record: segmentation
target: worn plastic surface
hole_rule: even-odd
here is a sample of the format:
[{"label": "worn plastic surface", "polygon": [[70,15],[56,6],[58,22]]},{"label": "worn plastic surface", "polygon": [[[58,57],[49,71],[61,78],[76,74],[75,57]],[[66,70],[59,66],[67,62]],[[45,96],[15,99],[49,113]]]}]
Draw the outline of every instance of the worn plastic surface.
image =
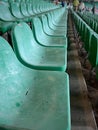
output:
[{"label": "worn plastic surface", "polygon": [[1,88],[0,95],[0,129],[13,130],[65,130],[70,130],[70,111],[69,90],[69,80],[68,76],[65,72],[43,71],[33,70],[26,67],[21,64],[17,59],[12,49],[6,41],[0,37],[0,90]]}]

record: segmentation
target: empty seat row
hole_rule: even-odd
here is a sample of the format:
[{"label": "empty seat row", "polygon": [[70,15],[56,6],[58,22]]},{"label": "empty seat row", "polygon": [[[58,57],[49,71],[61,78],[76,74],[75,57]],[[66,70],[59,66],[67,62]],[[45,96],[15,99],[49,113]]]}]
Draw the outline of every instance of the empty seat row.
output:
[{"label": "empty seat row", "polygon": [[[41,46],[41,44],[38,44],[35,39],[31,29],[30,28],[26,23],[21,23],[17,25],[16,25],[13,30],[12,33],[12,38],[14,46],[15,51],[21,62],[27,66],[31,68],[33,68],[42,70],[52,70],[65,71],[67,66],[67,48],[63,47],[60,48],[60,45],[58,41],[57,42],[55,37],[49,37],[49,39],[48,39],[43,36],[40,38],[44,39],[41,41],[43,45],[46,41],[46,48],[45,46]],[[61,43],[66,45],[66,39],[65,42],[63,40]],[[39,35],[41,36],[41,34],[39,31]],[[49,43],[50,45],[52,47],[49,47]],[[36,21],[35,21],[36,23],[38,22]],[[55,38],[54,40],[52,39]],[[58,40],[60,41],[59,38]]]},{"label": "empty seat row", "polygon": [[[1,1],[0,4],[0,32],[3,32],[4,33],[11,28],[11,27],[14,23],[22,21],[29,22],[30,22],[30,21],[34,15],[45,12],[48,10],[48,11],[51,10],[56,9],[61,7],[59,6],[54,6],[54,4],[46,1],[41,0],[40,3],[42,3],[42,4],[38,4],[38,0],[37,3],[33,0],[34,1],[28,1],[28,2],[24,0],[25,1],[19,1],[21,2],[17,1],[16,2],[14,1],[10,1],[9,4],[4,4],[6,3]],[[36,12],[35,14],[34,9],[37,10],[37,9],[42,8],[42,11],[36,11]],[[38,7],[36,8],[36,4],[38,6]],[[31,9],[32,15],[30,12]],[[27,6],[30,5],[30,7]],[[38,5],[42,6],[40,7]],[[28,10],[29,7],[29,12]]]},{"label": "empty seat row", "polygon": [[83,13],[83,14],[78,12],[79,16],[81,16],[81,18],[94,30],[97,34],[98,32],[98,22],[93,19],[93,18],[88,16],[87,14]]},{"label": "empty seat row", "polygon": [[81,37],[84,43],[83,45],[88,54],[88,60],[90,61],[92,68],[95,68],[96,73],[96,77],[98,80],[98,71],[97,73],[98,69],[97,70],[98,66],[98,34],[93,31],[82,19],[82,18],[78,16],[74,11],[73,14],[75,22],[77,29],[78,30]]},{"label": "empty seat row", "polygon": [[[48,22],[51,19],[52,30],[56,32],[57,31],[63,32],[63,35],[66,35],[61,37],[51,36],[45,33],[43,27],[43,16],[41,17],[40,15],[40,19],[38,16],[33,18],[31,23],[32,31],[30,28],[27,24],[22,22],[17,25],[16,23],[16,25],[12,31],[12,42],[16,53],[22,63],[27,66],[35,69],[46,70],[53,70],[62,71],[66,71],[67,65],[67,39],[66,32],[67,28],[66,24],[67,18],[66,20],[67,15],[65,18],[65,22],[64,20],[65,26],[57,26],[57,25],[56,21],[54,24],[56,23],[56,26],[55,24],[54,26],[52,22],[53,18],[51,16],[49,17],[47,16],[48,18],[46,22],[47,26],[49,27]],[[45,15],[44,17],[46,17]],[[26,53],[27,51],[28,53]],[[28,51],[29,49],[29,52]]]},{"label": "empty seat row", "polygon": [[86,11],[85,13],[86,15],[87,16],[94,20],[94,21],[98,22],[98,14],[93,14],[92,16],[92,13]]},{"label": "empty seat row", "polygon": [[[14,24],[16,25],[15,27],[13,27],[14,28],[14,31],[12,30],[12,41],[13,41],[13,45],[15,50],[17,50],[18,53],[16,54],[19,55],[20,58],[19,58],[23,63],[32,68],[32,67],[36,69],[44,69],[44,70],[59,70],[59,71],[66,71],[66,67],[67,67],[67,36],[66,36],[66,33],[67,33],[67,14],[68,12],[66,11],[66,13],[64,13],[65,9],[59,9],[59,10],[57,10],[57,12],[56,11],[51,11],[50,13],[47,14],[47,15],[42,15],[42,16],[40,16],[40,18],[38,18],[38,16],[37,17],[33,17],[31,21],[32,32],[29,26],[24,23],[20,22],[20,24],[17,25],[17,23]],[[56,32],[60,32],[60,34],[62,34],[62,37],[60,36],[58,37],[58,36],[56,36],[53,33],[52,36],[47,34],[48,32],[47,33],[44,32],[44,29],[45,31],[48,31],[46,30],[46,25],[49,29],[52,30],[52,32],[55,32],[56,35]],[[25,52],[29,51],[26,48],[30,48],[31,49],[31,51],[28,53],[28,55],[25,54]],[[64,22],[61,23],[60,20],[62,18]],[[48,47],[55,47],[55,48],[47,49]],[[27,40],[28,44],[27,45],[25,41]],[[40,55],[40,53],[42,51],[43,54]],[[37,54],[36,57],[34,57],[35,56],[35,53]],[[35,51],[33,51],[33,53],[32,53],[32,50],[35,50]],[[45,24],[43,22],[45,20]],[[23,37],[24,36],[27,35],[26,37]],[[59,15],[56,17],[57,14]],[[27,35],[28,32],[29,36]],[[53,19],[55,19],[54,22]],[[59,25],[59,24],[62,24],[62,25]],[[19,36],[22,35],[22,37]],[[60,49],[58,49],[58,46]],[[62,11],[60,12],[60,10]],[[16,30],[18,30],[17,32]],[[19,35],[19,33],[21,34]],[[20,40],[20,38],[22,39]],[[60,57],[62,57],[61,59]],[[44,19],[43,19],[44,16]],[[15,28],[18,28],[18,29]],[[35,64],[34,61],[35,61]]]}]

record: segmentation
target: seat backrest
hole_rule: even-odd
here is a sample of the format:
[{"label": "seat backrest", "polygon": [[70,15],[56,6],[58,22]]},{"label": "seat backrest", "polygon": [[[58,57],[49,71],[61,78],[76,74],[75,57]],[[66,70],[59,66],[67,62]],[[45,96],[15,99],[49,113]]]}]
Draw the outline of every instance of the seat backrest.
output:
[{"label": "seat backrest", "polygon": [[13,15],[17,18],[24,18],[24,17],[20,11],[20,4],[17,2],[12,2],[11,4],[10,2],[10,7]]},{"label": "seat backrest", "polygon": [[32,31],[29,26],[29,25],[23,22],[20,23],[14,27],[12,33],[11,32],[13,46],[16,54],[21,62],[27,61],[30,62],[30,56],[33,57],[34,57],[32,63],[36,63],[37,60],[37,62],[39,61],[40,63],[39,55],[40,57],[41,53],[40,55],[41,51],[40,47],[36,42],[33,35]]},{"label": "seat backrest", "polygon": [[40,39],[39,38],[41,39],[44,38],[44,34],[45,35],[43,31],[42,24],[40,18],[36,17],[34,17],[32,21],[32,30],[34,31],[36,39]]},{"label": "seat backrest", "polygon": [[89,50],[91,42],[92,35],[93,33],[89,26],[85,28],[85,34],[86,34],[84,38],[85,39],[85,43],[83,44],[85,44],[85,48],[88,53],[89,51]]},{"label": "seat backrest", "polygon": [[89,52],[89,57],[88,57],[90,62],[93,68],[94,67],[98,65],[98,35],[94,34],[93,34],[91,38],[91,42]]},{"label": "seat backrest", "polygon": [[47,15],[41,15],[41,17],[40,17],[42,24],[44,32],[45,30],[49,30],[48,21],[46,20],[48,20],[46,16]]},{"label": "seat backrest", "polygon": [[27,10],[26,3],[23,1],[21,1],[20,6],[21,11],[23,15],[29,17],[27,16],[31,16],[30,15]]},{"label": "seat backrest", "polygon": [[34,15],[34,11],[33,11],[31,2],[29,1],[28,3],[26,2],[28,12],[30,15]]},{"label": "seat backrest", "polygon": [[2,81],[4,79],[11,74],[14,76],[15,76],[16,72],[17,74],[19,70],[20,72],[21,65],[19,61],[17,59],[11,47],[7,41],[1,37],[0,38],[0,75],[2,75]]},{"label": "seat backrest", "polygon": [[16,21],[15,17],[11,14],[9,7],[1,2],[0,3],[0,19],[4,21]]}]

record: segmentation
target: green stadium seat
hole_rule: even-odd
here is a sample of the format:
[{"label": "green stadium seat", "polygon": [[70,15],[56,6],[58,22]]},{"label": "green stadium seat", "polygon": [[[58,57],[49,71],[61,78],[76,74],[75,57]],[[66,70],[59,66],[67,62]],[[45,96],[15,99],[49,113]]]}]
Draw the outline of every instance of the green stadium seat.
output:
[{"label": "green stadium seat", "polygon": [[35,41],[32,31],[29,26],[25,23],[21,23],[17,25],[16,25],[13,30],[12,33],[12,41],[14,48],[16,54],[20,61],[25,65],[31,68],[35,69],[46,70],[61,71],[65,71],[67,66],[67,49],[65,48],[61,48],[53,47],[55,48],[49,47],[45,47],[41,46]]},{"label": "green stadium seat", "polygon": [[7,41],[0,37],[0,89],[1,87],[0,96],[1,100],[0,101],[0,129],[3,130],[21,130],[23,129],[28,130],[32,129],[33,130],[70,130],[70,108],[69,87],[69,79],[68,75],[64,72],[48,71],[44,71],[34,70],[27,67],[26,67],[19,62],[10,46]]}]

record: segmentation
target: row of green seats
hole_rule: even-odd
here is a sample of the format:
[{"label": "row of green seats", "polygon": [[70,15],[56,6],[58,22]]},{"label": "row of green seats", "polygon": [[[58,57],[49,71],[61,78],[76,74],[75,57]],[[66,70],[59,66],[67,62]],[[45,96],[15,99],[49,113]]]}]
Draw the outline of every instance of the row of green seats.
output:
[{"label": "row of green seats", "polygon": [[[67,29],[63,30],[56,30],[58,29],[54,30],[55,29],[51,28],[51,21],[52,23],[51,19],[49,19],[48,15],[42,15],[40,19],[41,19],[42,24],[44,33],[50,36],[61,37],[66,37],[67,31]],[[58,26],[62,26],[62,25],[59,21]],[[65,22],[64,25],[67,26],[67,22]],[[64,19],[63,21],[68,21]],[[64,18],[65,18],[65,17],[64,16]],[[66,23],[66,24],[65,25],[65,23]],[[64,26],[64,28],[65,28],[65,27]]]},{"label": "row of green seats", "polygon": [[96,77],[98,80],[98,71],[97,73],[98,69],[98,34],[91,29],[86,23],[87,22],[83,21],[81,17],[78,16],[80,15],[77,15],[74,11],[73,13],[75,22],[77,29],[78,30],[81,37],[84,42],[84,47],[88,54],[88,58],[92,66],[92,68],[95,68],[96,73]]},{"label": "row of green seats", "polygon": [[[59,8],[59,6],[54,6],[54,4],[46,1],[41,0],[39,4],[35,1],[28,0],[28,2],[25,0],[18,2],[20,1],[13,1],[11,0],[8,4],[4,4],[6,3],[1,1],[0,4],[0,32],[5,33],[7,31],[17,22],[23,21],[28,22],[31,20],[34,15],[45,12],[48,10],[48,11],[56,8]],[[40,10],[41,7],[41,12]],[[40,4],[41,3],[43,4]]]},{"label": "row of green seats", "polygon": [[98,22],[98,14],[94,14],[92,15],[93,14],[87,11],[84,13],[89,17],[93,19],[94,19],[94,21]]},{"label": "row of green seats", "polygon": [[[26,39],[25,38],[20,41],[16,42],[17,40],[16,35],[19,35],[18,30],[16,34],[15,32],[15,36],[12,36],[15,42],[14,46],[19,49],[15,49],[18,50],[17,53],[18,51],[17,55],[19,55],[21,61],[28,66],[32,68],[32,67],[37,69],[54,70],[65,71],[67,66],[67,40],[66,33],[67,27],[66,29],[67,19],[67,14],[68,12],[66,10],[66,15],[64,15],[65,13],[65,9],[60,9],[56,11],[53,11],[52,10],[51,15],[49,12],[47,15],[47,21],[48,21],[52,21],[50,22],[52,23],[48,22],[47,23],[47,25],[50,23],[50,29],[51,29],[56,32],[58,31],[62,32],[64,37],[52,37],[44,33],[43,25],[42,24],[40,19],[38,18],[32,18],[32,28],[33,36],[32,38],[32,33],[30,34],[28,30],[31,30],[29,29],[28,28],[26,32],[26,25],[23,25],[23,27],[25,31],[19,31],[20,32],[20,36],[21,35],[26,35],[27,31],[30,35],[32,40],[30,42],[30,38],[28,36],[27,39],[28,43],[31,43],[26,46],[23,51],[21,51],[21,48],[23,48],[24,41],[26,41]],[[43,46],[50,47],[61,47],[61,49],[58,50],[60,51],[54,51],[56,48],[51,49],[52,51],[46,51],[43,47],[39,47],[36,43],[38,43]],[[29,54],[25,56],[25,52],[28,50],[25,50],[26,48],[31,48],[31,52],[32,52],[32,48],[33,50],[37,50],[38,52],[35,59],[34,60],[30,60],[34,57],[35,53],[35,51],[33,54],[31,53],[27,53]],[[60,22],[57,18],[60,17],[61,20],[60,14],[65,22],[65,26],[59,26]],[[55,25],[53,25],[52,20],[53,22],[53,18],[55,18],[56,21],[59,21],[59,22]],[[43,56],[43,53],[41,56],[39,53],[39,50],[43,50],[41,51],[48,54],[46,55]],[[36,44],[32,46],[32,42]],[[17,45],[21,42],[22,42],[19,46]],[[65,19],[62,17],[66,16]],[[20,54],[19,52],[20,52],[24,52]],[[55,56],[56,54],[57,58],[53,56]],[[21,37],[19,36],[18,40]],[[23,32],[23,34],[21,34],[21,32]],[[59,14],[58,15],[58,16],[55,15]],[[31,44],[32,47],[30,47]],[[64,46],[65,49],[63,49]],[[31,54],[33,55],[31,56],[30,56]],[[53,12],[53,16],[52,13],[52,12]],[[19,26],[21,25],[20,23]],[[14,34],[13,32],[12,34]],[[29,45],[29,47],[27,46]],[[51,56],[50,54],[51,52]],[[49,62],[48,60],[49,58]],[[47,63],[46,61],[47,59]],[[57,62],[57,66],[56,64]],[[58,24],[58,27],[57,25]],[[20,46],[21,45],[23,46]],[[17,46],[19,47],[16,47]],[[60,58],[61,57],[63,58]]]},{"label": "row of green seats", "polygon": [[[50,28],[52,31],[53,32],[56,34],[58,31],[58,35],[59,33],[63,35],[62,36],[61,38],[56,36],[52,37],[50,36],[53,34],[49,35],[48,34],[48,30],[46,30],[46,26],[48,26],[49,29],[49,27],[48,23],[46,20],[47,23],[43,25],[43,17],[45,17],[47,19],[46,17],[48,16],[43,16],[41,17],[39,18],[41,19],[37,18],[33,18],[32,26],[33,30],[34,28],[35,36],[38,42],[45,46],[60,46],[58,47],[62,46],[66,46],[64,47],[67,48],[67,37],[66,30],[67,32],[67,27],[63,27],[62,29],[62,27],[58,27],[54,25],[51,23],[51,24],[53,28]],[[44,28],[45,30],[47,33],[44,32]]]},{"label": "row of green seats", "polygon": [[[60,8],[60,9],[49,12],[50,13],[42,14],[43,15],[39,16],[40,20],[37,19],[37,24],[35,21],[33,25],[34,25],[34,29],[36,30],[35,32],[39,40],[39,37],[42,37],[38,34],[41,34],[36,32],[42,31],[41,32],[46,38],[47,36],[45,36],[47,34],[49,36],[47,37],[51,36],[64,37],[66,38],[67,32],[67,19],[68,11],[66,9],[62,8]],[[40,29],[39,31],[38,27],[39,25]],[[44,32],[45,34],[42,33]],[[41,23],[40,21],[41,19]]]},{"label": "row of green seats", "polygon": [[98,22],[96,21],[91,17],[87,15],[89,13],[83,13],[83,14],[79,12],[78,13],[80,17],[81,15],[81,18],[94,30],[97,34],[98,32]]},{"label": "row of green seats", "polygon": [[[35,69],[46,70],[62,71],[66,71],[67,65],[67,36],[63,37],[51,36],[45,33],[44,32],[43,26],[41,20],[41,15],[39,19],[39,17],[34,17],[31,22],[32,30],[30,28],[26,23],[22,22],[15,26],[12,32],[12,42],[17,56],[22,63],[27,66]],[[67,29],[66,26],[62,28],[62,27],[56,25],[56,26],[52,24],[52,22],[51,21],[52,27],[53,25],[55,31],[57,31],[57,29],[63,31]],[[46,25],[47,23],[47,27],[48,26],[48,22],[47,21]],[[29,49],[29,53],[28,51]],[[66,16],[67,18],[67,15]]]},{"label": "row of green seats", "polygon": [[[13,26],[11,30],[11,34],[13,50],[10,45],[4,38],[0,37],[0,88],[1,86],[0,96],[3,100],[0,100],[0,108],[1,112],[0,117],[0,129],[5,130],[34,130],[32,129],[41,130],[71,130],[70,117],[70,105],[69,82],[69,75],[65,72],[67,67],[67,36],[66,32],[67,28],[67,13],[65,9],[61,9],[51,11],[49,13],[34,17],[31,20],[31,28],[24,20],[20,21]],[[59,32],[56,34],[57,30]],[[51,21],[51,24],[48,22]],[[47,31],[46,26],[48,29]]]},{"label": "row of green seats", "polygon": [[[26,23],[21,23],[15,26],[13,31],[12,32],[12,43],[13,43],[16,54],[20,61],[25,65],[31,68],[43,70],[48,70],[61,71],[65,71],[67,66],[67,49],[62,47],[63,48],[58,48],[60,47],[59,42],[56,45],[56,38],[53,43],[52,41],[51,37],[49,41],[49,39],[44,39],[44,41],[40,41],[44,44],[44,42],[48,42],[51,44],[50,47],[48,43],[48,48],[46,44],[46,47],[45,47],[38,44],[35,39],[31,29],[30,28]],[[34,18],[35,22],[37,23],[37,18]],[[39,31],[39,35],[41,36],[41,34]],[[62,43],[66,45],[66,43],[64,42]],[[43,35],[42,38],[43,40]],[[54,38],[53,36],[52,38]],[[50,43],[51,41],[52,43]]]}]

